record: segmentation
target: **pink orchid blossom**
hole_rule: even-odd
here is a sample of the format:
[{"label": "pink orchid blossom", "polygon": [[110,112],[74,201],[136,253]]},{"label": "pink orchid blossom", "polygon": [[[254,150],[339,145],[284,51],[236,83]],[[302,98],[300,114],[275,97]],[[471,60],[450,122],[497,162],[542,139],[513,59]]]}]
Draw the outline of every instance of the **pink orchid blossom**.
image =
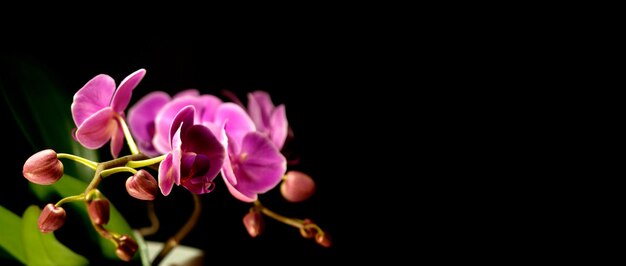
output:
[{"label": "pink orchid blossom", "polygon": [[71,108],[72,116],[77,128],[74,134],[75,139],[83,146],[90,149],[98,149],[111,140],[110,152],[115,159],[119,154],[123,146],[124,134],[120,120],[124,118],[124,111],[128,105],[134,89],[142,79],[146,73],[146,69],[139,69],[125,78],[116,89],[115,82],[111,77],[105,74],[101,74],[93,78],[84,85],[74,96]]},{"label": "pink orchid blossom", "polygon": [[276,107],[274,105],[269,94],[263,91],[255,91],[248,94],[248,112],[257,129],[257,131],[268,136],[277,148],[281,150],[285,143],[288,133],[288,123],[286,115],[285,106],[282,104]]},{"label": "pink orchid blossom", "polygon": [[252,202],[256,200],[259,194],[265,193],[280,183],[282,177],[286,170],[286,159],[268,137],[261,133],[256,131],[254,123],[251,119],[241,107],[232,103],[224,103],[217,108],[215,115],[215,124],[221,125],[227,138],[227,144],[228,160],[225,159],[221,172],[227,186],[230,192],[235,198],[247,202]]},{"label": "pink orchid blossom", "polygon": [[159,186],[163,195],[168,196],[174,184],[183,186],[193,193],[198,194],[202,194],[210,192],[213,188],[213,181],[219,172],[224,162],[226,154],[224,148],[211,131],[207,127],[198,124],[194,124],[195,108],[192,104],[181,109],[174,117],[169,130],[169,149],[159,167]]}]

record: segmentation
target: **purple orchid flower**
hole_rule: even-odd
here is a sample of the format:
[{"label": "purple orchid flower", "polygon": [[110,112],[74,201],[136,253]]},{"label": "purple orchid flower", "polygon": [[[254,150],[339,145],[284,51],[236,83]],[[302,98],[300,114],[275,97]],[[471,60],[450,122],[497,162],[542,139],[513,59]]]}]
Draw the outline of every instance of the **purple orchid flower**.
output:
[{"label": "purple orchid flower", "polygon": [[286,117],[285,106],[282,104],[276,107],[274,105],[269,94],[263,91],[255,91],[248,94],[248,112],[258,131],[268,136],[280,151],[285,143],[288,133],[288,122]]},{"label": "purple orchid flower", "polygon": [[207,127],[198,124],[194,124],[195,106],[187,106],[178,111],[173,120],[169,132],[169,142],[170,150],[166,155],[159,167],[159,186],[163,195],[168,196],[174,184],[183,186],[193,193],[198,194],[202,194],[210,192],[213,188],[213,181],[219,172],[224,162],[226,153],[224,148],[211,131]]},{"label": "purple orchid flower", "polygon": [[155,127],[154,128],[154,136],[152,140],[155,150],[164,153],[169,152],[170,131],[170,127],[177,113],[185,107],[190,105],[195,107],[194,121],[209,127],[215,135],[219,134],[219,130],[211,123],[214,118],[215,111],[222,102],[219,98],[211,95],[200,95],[193,93],[190,91],[185,91],[178,94],[160,109],[154,118]]},{"label": "purple orchid flower", "polygon": [[160,110],[173,99],[184,97],[197,97],[201,94],[195,89],[189,89],[177,93],[172,99],[166,92],[160,91],[155,91],[148,94],[141,99],[129,109],[128,116],[128,120],[129,127],[141,152],[149,156],[155,156],[166,153],[169,140],[169,125],[173,120],[174,116],[182,107],[186,106],[188,102],[183,105],[177,105],[178,108],[173,112],[169,112],[170,116],[168,119],[164,119],[162,128],[164,133],[160,134],[161,150],[157,150],[153,143],[156,133],[156,118]]},{"label": "purple orchid flower", "polygon": [[232,103],[224,103],[216,110],[215,117],[215,124],[221,125],[227,138],[227,142],[228,160],[225,160],[222,169],[222,175],[230,192],[235,198],[247,202],[252,202],[256,200],[259,194],[265,193],[279,184],[286,169],[286,159],[280,152],[272,141],[265,135],[256,131],[254,123],[251,119],[241,107]]},{"label": "purple orchid flower", "polygon": [[74,134],[74,138],[83,146],[90,149],[98,149],[111,140],[111,154],[116,159],[123,146],[124,135],[120,119],[124,119],[124,111],[128,105],[132,94],[133,89],[137,86],[146,73],[146,69],[139,69],[125,78],[116,89],[114,80],[109,76],[105,74],[101,74],[93,78],[89,81],[75,94],[71,108],[72,116],[77,128]]}]

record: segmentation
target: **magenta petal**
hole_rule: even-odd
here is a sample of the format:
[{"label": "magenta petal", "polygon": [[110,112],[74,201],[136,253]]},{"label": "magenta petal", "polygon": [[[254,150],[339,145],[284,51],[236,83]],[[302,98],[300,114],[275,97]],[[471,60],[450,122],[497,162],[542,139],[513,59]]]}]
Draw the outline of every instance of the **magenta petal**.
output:
[{"label": "magenta petal", "polygon": [[245,158],[240,165],[240,169],[246,173],[246,179],[238,178],[240,184],[244,182],[248,183],[250,188],[255,190],[258,193],[263,193],[275,187],[281,180],[286,170],[286,159],[267,137],[257,132],[251,132],[245,136],[242,144],[240,154],[246,154]]},{"label": "magenta petal", "polygon": [[106,107],[88,118],[79,126],[75,133],[76,140],[85,147],[91,149],[96,149],[101,147],[115,134],[118,129],[117,123],[115,120],[115,113],[110,107]]},{"label": "magenta petal", "polygon": [[113,110],[119,113],[123,113],[129,103],[131,98],[132,92],[145,75],[146,71],[145,69],[139,69],[125,78],[120,84],[118,88],[114,94],[111,102],[111,106]]},{"label": "magenta petal", "polygon": [[170,140],[170,129],[171,129],[173,120],[180,110],[186,106],[191,105],[196,105],[198,101],[196,98],[190,97],[181,97],[173,100],[164,105],[158,113],[155,119],[155,134],[153,140],[153,144],[158,151],[162,153],[169,152],[170,148],[169,144]]},{"label": "magenta petal", "polygon": [[261,132],[269,129],[270,117],[271,112],[274,108],[270,95],[266,92],[262,91],[255,91],[248,94],[248,111],[252,119]]},{"label": "magenta petal", "polygon": [[102,109],[108,106],[110,102],[115,89],[115,81],[109,76],[104,74],[100,74],[89,81],[75,94],[72,102],[71,109],[73,120],[78,128],[86,119]]},{"label": "magenta petal", "polygon": [[197,109],[200,113],[198,114],[201,122],[214,122],[216,112],[219,106],[223,103],[222,100],[212,95],[202,95],[199,99],[199,104],[201,108]]},{"label": "magenta petal", "polygon": [[281,104],[274,110],[270,118],[270,136],[272,141],[277,148],[281,150],[284,144],[288,134],[288,124],[286,115],[285,106]]},{"label": "magenta petal", "polygon": [[[236,198],[242,201],[247,202],[252,202],[256,201],[258,197],[257,194],[250,191],[246,189],[242,189],[242,191],[238,190],[239,189],[232,185],[228,182],[225,182],[228,189],[231,194],[232,195]],[[240,184],[238,187],[241,186]]]},{"label": "magenta petal", "polygon": [[155,156],[159,154],[155,149],[152,143],[155,129],[155,119],[158,112],[170,99],[169,95],[167,93],[160,91],[156,91],[150,93],[142,98],[133,106],[129,109],[127,122],[140,150],[148,156]]},{"label": "magenta petal", "polygon": [[179,135],[184,136],[187,130],[192,127],[194,123],[195,107],[190,105],[183,108],[177,113],[172,122],[170,129],[170,138],[173,138],[175,133],[178,131],[180,131]]},{"label": "magenta petal", "polygon": [[200,125],[194,125],[188,130],[186,135],[183,138],[182,149],[186,152],[193,152],[197,154],[202,154],[208,158],[209,168],[207,172],[204,176],[210,181],[214,180],[224,163],[226,154],[223,146],[222,145],[207,127]]},{"label": "magenta petal", "polygon": [[159,167],[158,181],[161,192],[165,196],[169,195],[175,182],[175,180],[179,179],[179,169],[175,169],[173,165],[173,157],[171,153],[168,153],[165,158],[161,163]]},{"label": "magenta petal", "polygon": [[240,144],[247,133],[256,130],[254,123],[245,111],[239,106],[233,103],[224,103],[216,110],[215,120],[215,124],[225,124],[225,130],[228,137],[233,139],[236,143]]},{"label": "magenta petal", "polygon": [[181,130],[183,125],[179,123],[179,128],[175,131],[173,136],[172,137],[171,143],[172,151],[171,150],[172,158],[173,162],[172,163],[173,166],[178,172],[179,173],[174,181],[178,185],[180,185],[180,169],[181,165],[182,153],[183,152],[181,148],[182,143],[181,136]]},{"label": "magenta petal", "polygon": [[198,90],[194,89],[186,89],[188,90],[184,90],[177,93],[172,97],[175,98],[173,99],[187,96],[191,96],[195,97],[200,95]]},{"label": "magenta petal", "polygon": [[116,121],[117,126],[117,130],[113,133],[111,137],[110,150],[113,157],[113,158],[117,158],[124,145],[124,134],[120,124],[119,126],[119,121]]}]

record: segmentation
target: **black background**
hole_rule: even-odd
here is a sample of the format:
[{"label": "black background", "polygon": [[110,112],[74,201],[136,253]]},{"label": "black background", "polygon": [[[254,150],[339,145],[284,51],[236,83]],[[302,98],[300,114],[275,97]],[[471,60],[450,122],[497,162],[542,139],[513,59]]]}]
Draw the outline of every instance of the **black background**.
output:
[{"label": "black background", "polygon": [[[231,197],[221,179],[216,179],[217,187],[214,192],[202,196],[203,212],[198,224],[182,244],[203,249],[206,253],[205,262],[224,259],[236,261],[262,260],[271,263],[288,263],[329,261],[351,250],[359,253],[359,247],[366,246],[369,232],[359,231],[369,221],[372,214],[359,211],[370,201],[361,196],[371,195],[359,188],[376,186],[365,184],[368,177],[358,173],[377,166],[374,160],[358,160],[364,156],[357,151],[355,138],[366,138],[360,145],[379,145],[374,136],[382,123],[373,119],[367,123],[362,123],[362,111],[377,107],[363,99],[365,94],[354,76],[355,57],[340,43],[303,38],[270,42],[257,39],[242,40],[230,43],[224,40],[178,39],[153,39],[144,40],[124,40],[102,43],[92,40],[75,40],[64,45],[60,48],[42,45],[30,51],[4,52],[3,57],[34,62],[45,68],[66,91],[69,98],[95,75],[102,73],[110,75],[118,83],[129,74],[140,68],[146,68],[147,74],[133,93],[130,106],[152,90],[162,90],[172,93],[189,88],[196,88],[202,92],[220,96],[221,90],[230,90],[245,101],[246,93],[256,90],[269,91],[275,104],[285,104],[290,125],[295,133],[294,152],[301,157],[300,163],[289,168],[309,173],[317,183],[317,193],[306,202],[294,204],[283,201],[277,187],[259,198],[270,208],[284,215],[300,218],[311,218],[332,236],[333,246],[327,249],[301,237],[296,229],[267,218],[265,230],[257,239],[250,238],[242,224],[242,219],[250,206]],[[20,214],[31,202],[32,198],[14,194],[27,190],[26,180],[21,177],[21,166],[32,152],[3,105],[2,118],[13,152],[9,159],[3,161],[4,177],[8,185],[0,187],[0,204]],[[160,232],[146,240],[163,241],[177,230],[191,212],[191,198],[182,187],[176,187],[169,197],[160,196],[155,202],[161,225]],[[104,181],[101,188],[126,217],[132,227],[146,226],[145,205],[125,194],[124,175]],[[101,151],[101,158],[110,158],[107,145]],[[80,252],[80,248],[70,237],[66,241]],[[360,76],[359,83],[369,78]]]}]

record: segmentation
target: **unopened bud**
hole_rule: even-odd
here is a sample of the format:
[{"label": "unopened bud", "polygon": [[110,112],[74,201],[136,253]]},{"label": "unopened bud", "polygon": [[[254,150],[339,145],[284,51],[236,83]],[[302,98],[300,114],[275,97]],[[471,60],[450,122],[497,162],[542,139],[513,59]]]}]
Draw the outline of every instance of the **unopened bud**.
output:
[{"label": "unopened bud", "polygon": [[133,257],[138,249],[138,245],[130,236],[126,235],[122,235],[117,241],[118,245],[116,250],[115,252],[118,257],[122,260],[126,261],[130,261]]},{"label": "unopened bud", "polygon": [[140,170],[134,175],[128,178],[126,182],[126,187],[127,191],[131,196],[141,200],[154,200],[159,190],[157,182],[155,178],[148,172],[142,169]]},{"label": "unopened bud", "polygon": [[65,210],[61,207],[56,207],[54,204],[50,203],[43,208],[38,220],[38,224],[39,228],[42,233],[47,233],[52,232],[60,228],[64,223],[66,219],[66,214]]},{"label": "unopened bud", "polygon": [[246,228],[251,237],[255,237],[259,235],[262,231],[263,230],[264,222],[262,216],[260,212],[253,210],[251,210],[244,216],[243,221],[244,225]]},{"label": "unopened bud", "polygon": [[96,198],[88,203],[88,211],[90,219],[96,224],[101,225],[107,224],[109,220],[110,214],[110,204],[108,200],[104,198]]},{"label": "unopened bud", "polygon": [[64,168],[62,162],[58,159],[55,151],[51,149],[46,149],[32,155],[25,163],[23,167],[23,176],[31,182],[42,185],[49,185],[54,183],[62,177],[64,172]]},{"label": "unopened bud", "polygon": [[319,232],[315,237],[315,241],[320,245],[327,248],[331,246],[332,243],[329,235],[323,232]]},{"label": "unopened bud", "polygon": [[290,171],[286,173],[286,178],[282,183],[280,189],[281,193],[286,200],[293,202],[299,202],[307,199],[312,196],[315,190],[315,184],[312,178],[308,175],[304,173],[297,171]]}]

